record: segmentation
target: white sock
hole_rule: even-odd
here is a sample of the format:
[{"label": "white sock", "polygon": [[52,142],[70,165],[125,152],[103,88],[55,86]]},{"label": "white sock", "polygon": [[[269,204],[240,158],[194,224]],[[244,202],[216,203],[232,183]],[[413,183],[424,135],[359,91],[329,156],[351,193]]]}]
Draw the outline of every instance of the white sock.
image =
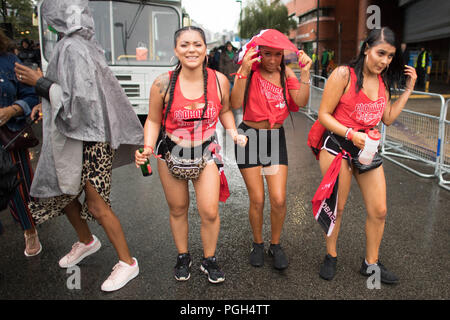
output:
[{"label": "white sock", "polygon": [[375,265],[378,263],[369,264],[367,260],[365,258],[365,261],[366,265],[371,266],[371,265]]}]

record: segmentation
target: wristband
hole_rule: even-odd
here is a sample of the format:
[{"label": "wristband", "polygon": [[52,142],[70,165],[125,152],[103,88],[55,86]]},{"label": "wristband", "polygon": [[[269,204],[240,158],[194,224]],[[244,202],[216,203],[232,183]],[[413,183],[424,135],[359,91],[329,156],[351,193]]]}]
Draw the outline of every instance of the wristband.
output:
[{"label": "wristband", "polygon": [[348,140],[352,140],[353,136],[354,136],[354,132],[352,128],[348,128],[350,129],[347,129],[345,136],[345,139]]},{"label": "wristband", "polygon": [[236,75],[238,79],[247,79],[247,76],[245,76],[239,73],[232,73],[230,74],[231,76]]},{"label": "wristband", "polygon": [[144,149],[148,148],[151,149],[151,154],[155,153],[154,152],[154,151],[153,147],[146,145],[144,145]]},{"label": "wristband", "polygon": [[307,85],[311,85],[311,80],[310,78],[308,82],[300,81],[301,83]]},{"label": "wristband", "polygon": [[44,77],[42,77],[38,79],[35,86],[36,94],[40,96],[45,98],[50,101],[49,94],[50,87],[51,87],[53,83],[54,82]]}]

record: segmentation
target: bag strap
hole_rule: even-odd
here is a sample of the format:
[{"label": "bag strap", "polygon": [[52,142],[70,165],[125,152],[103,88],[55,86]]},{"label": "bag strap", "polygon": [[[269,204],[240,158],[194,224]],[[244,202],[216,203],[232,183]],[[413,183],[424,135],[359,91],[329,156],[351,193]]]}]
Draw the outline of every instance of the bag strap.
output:
[{"label": "bag strap", "polygon": [[[165,100],[169,89],[171,84],[171,81],[173,73],[174,72],[170,72],[169,75],[169,83],[165,91],[165,93],[163,97],[163,108],[164,106],[163,110],[165,109],[164,104],[165,106]],[[166,120],[167,119],[165,116],[165,119],[163,123],[162,129],[161,129],[165,134]]]},{"label": "bag strap", "polygon": [[28,129],[32,126],[35,120],[33,120],[29,122],[27,120],[25,127],[13,138],[4,146],[3,145],[4,150],[7,150],[10,145],[18,138]]},{"label": "bag strap", "polygon": [[220,101],[222,101],[223,95],[222,97],[222,92],[219,80],[217,74],[216,70],[214,73],[215,73],[216,81],[219,89],[220,95]]}]

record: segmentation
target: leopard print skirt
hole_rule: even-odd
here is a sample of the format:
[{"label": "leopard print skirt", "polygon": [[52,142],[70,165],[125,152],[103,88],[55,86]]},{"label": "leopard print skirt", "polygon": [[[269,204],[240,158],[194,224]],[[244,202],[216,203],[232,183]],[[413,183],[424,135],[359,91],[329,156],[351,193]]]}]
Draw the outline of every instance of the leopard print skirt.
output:
[{"label": "leopard print skirt", "polygon": [[[63,195],[42,199],[38,199],[29,203],[29,207],[36,224],[40,224],[50,219],[64,214],[63,209],[74,200],[80,197],[88,180],[91,184],[107,204],[110,205],[110,200],[112,165],[113,159],[115,152],[108,143],[96,142],[83,142],[83,154],[82,177],[78,195]],[[85,199],[82,205],[81,218],[87,220],[94,220],[94,218],[88,209]]]}]

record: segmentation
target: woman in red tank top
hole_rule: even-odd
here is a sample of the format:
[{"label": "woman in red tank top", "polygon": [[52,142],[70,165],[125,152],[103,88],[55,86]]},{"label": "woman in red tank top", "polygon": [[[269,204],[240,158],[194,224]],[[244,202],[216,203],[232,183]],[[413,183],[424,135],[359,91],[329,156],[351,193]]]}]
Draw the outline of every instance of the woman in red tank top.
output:
[{"label": "woman in red tank top", "polygon": [[[369,267],[373,265],[380,270],[381,282],[389,284],[398,282],[396,275],[387,269],[378,261],[379,249],[384,231],[386,212],[386,185],[383,167],[380,161],[376,161],[363,172],[356,162],[358,154],[364,147],[366,136],[365,131],[376,126],[381,120],[386,125],[392,124],[401,112],[407,101],[413,88],[417,77],[414,68],[403,65],[400,50],[396,49],[395,35],[388,27],[371,30],[367,38],[362,44],[359,56],[347,67],[339,67],[333,71],[326,84],[319,110],[319,121],[329,132],[325,133],[326,138],[319,159],[321,171],[324,176],[337,156],[342,154],[346,157],[352,158],[350,167],[348,161],[342,161],[340,164],[337,194],[337,212],[334,228],[329,237],[326,237],[327,254],[319,272],[320,276],[328,281],[334,277],[336,270],[337,255],[336,246],[342,215],[350,189],[352,176],[356,179],[363,195],[367,211],[366,226],[366,256],[362,263],[360,272],[367,277],[371,274]],[[403,72],[407,77],[405,92],[392,104],[390,98],[390,87],[397,87]],[[341,151],[340,145],[346,151]]]},{"label": "woman in red tank top", "polygon": [[264,197],[264,176],[267,183],[271,209],[271,240],[268,252],[273,258],[273,267],[280,270],[288,268],[288,260],[280,244],[281,234],[286,214],[286,188],[288,169],[288,160],[285,135],[282,125],[290,111],[298,111],[300,106],[305,106],[309,98],[309,84],[310,76],[309,71],[312,61],[303,51],[299,51],[299,63],[301,67],[301,84],[291,69],[284,64],[284,49],[267,46],[270,44],[279,45],[283,42],[290,46],[290,42],[286,36],[275,30],[270,29],[261,31],[260,35],[265,37],[265,46],[259,41],[260,63],[256,63],[258,59],[255,47],[251,48],[246,52],[235,80],[231,95],[231,103],[233,108],[237,109],[243,106],[243,122],[238,126],[249,138],[248,144],[244,147],[235,146],[236,161],[247,187],[249,198],[249,218],[253,233],[253,248],[250,254],[250,265],[260,268],[264,262],[264,241],[262,233],[263,225]]},{"label": "woman in red tank top", "polygon": [[201,220],[201,230],[203,246],[203,259],[200,267],[208,276],[208,280],[213,283],[219,283],[226,279],[218,264],[215,253],[220,228],[219,209],[219,201],[225,176],[219,174],[219,164],[214,160],[220,157],[215,151],[218,146],[215,139],[215,125],[219,119],[224,127],[236,142],[246,144],[246,136],[238,135],[233,114],[229,106],[229,82],[225,76],[206,67],[206,39],[202,29],[193,26],[182,28],[175,32],[175,54],[179,61],[174,71],[160,75],[153,83],[150,94],[149,112],[144,127],[144,152],[135,151],[136,166],[141,165],[155,152],[164,157],[157,161],[159,175],[170,210],[170,224],[178,255],[174,273],[176,280],[183,281],[190,279],[190,268],[192,261],[188,247],[188,217],[189,199],[188,178],[177,178],[172,175],[166,162],[164,156],[177,153],[188,161],[196,157],[197,149],[201,152],[200,157],[207,157],[206,164],[198,177],[192,180],[196,194],[197,206]]}]

